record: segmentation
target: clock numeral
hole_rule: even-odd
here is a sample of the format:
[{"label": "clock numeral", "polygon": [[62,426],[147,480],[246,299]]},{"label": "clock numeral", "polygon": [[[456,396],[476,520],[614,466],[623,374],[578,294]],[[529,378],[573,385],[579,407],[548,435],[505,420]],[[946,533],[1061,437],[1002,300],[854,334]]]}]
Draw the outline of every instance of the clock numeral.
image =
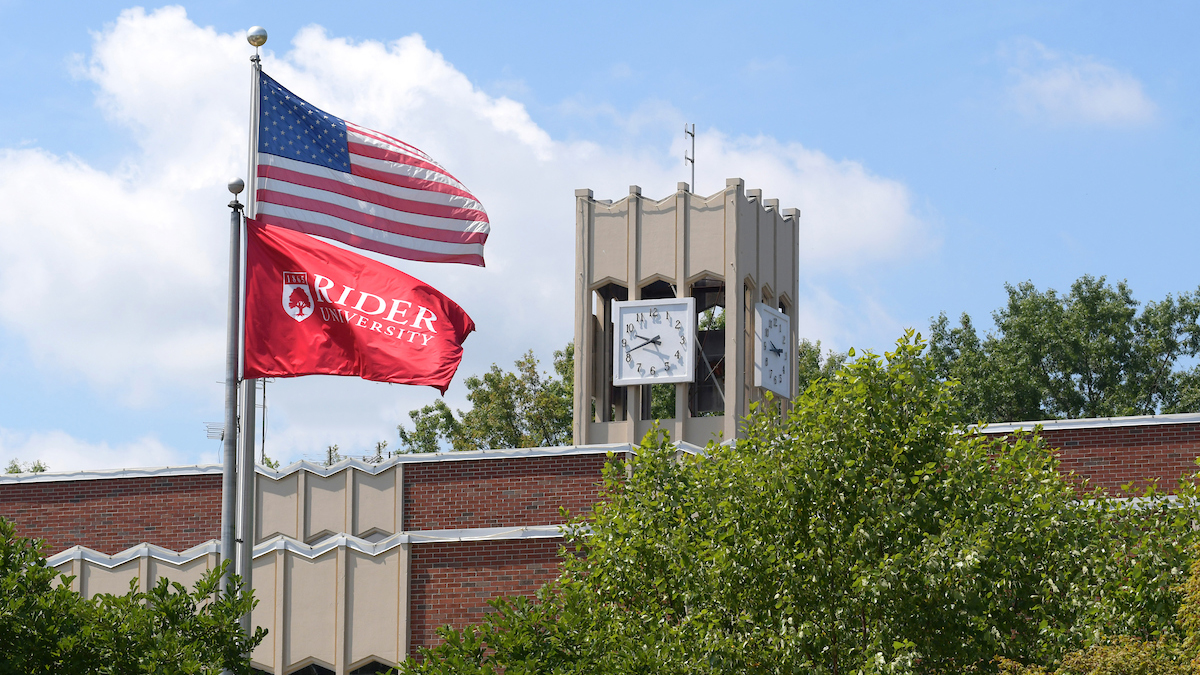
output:
[{"label": "clock numeral", "polygon": [[686,337],[682,336],[680,338],[680,343],[684,345],[686,345],[687,344],[686,339]]},{"label": "clock numeral", "polygon": [[638,362],[636,368],[639,373],[643,373],[643,367],[642,363]]},{"label": "clock numeral", "polygon": [[666,316],[666,320],[670,323],[671,319],[669,311],[667,311],[665,312]]},{"label": "clock numeral", "polygon": [[655,375],[656,371],[655,367],[651,366],[649,370],[649,374],[651,375]]},{"label": "clock numeral", "polygon": [[678,360],[683,361],[680,351],[676,351],[675,354],[675,356]]},{"label": "clock numeral", "polygon": [[634,323],[630,323],[626,325],[626,331],[631,334],[635,333],[636,329]]},{"label": "clock numeral", "polygon": [[669,371],[672,367],[669,361],[664,361],[663,368],[665,370]]},{"label": "clock numeral", "polygon": [[645,315],[640,312],[636,314],[636,321],[640,323],[645,323]]},{"label": "clock numeral", "polygon": [[658,308],[654,307],[656,308],[651,308],[649,312],[649,316],[653,319],[657,319],[659,315]]},{"label": "clock numeral", "polygon": [[682,329],[682,325],[680,320],[676,320],[675,323],[675,328],[678,329]]},{"label": "clock numeral", "polygon": [[628,343],[627,339],[622,339],[621,342],[622,347],[628,347]]},{"label": "clock numeral", "polygon": [[625,359],[627,363],[631,363],[632,362],[632,358],[631,354],[627,353],[625,356]]}]

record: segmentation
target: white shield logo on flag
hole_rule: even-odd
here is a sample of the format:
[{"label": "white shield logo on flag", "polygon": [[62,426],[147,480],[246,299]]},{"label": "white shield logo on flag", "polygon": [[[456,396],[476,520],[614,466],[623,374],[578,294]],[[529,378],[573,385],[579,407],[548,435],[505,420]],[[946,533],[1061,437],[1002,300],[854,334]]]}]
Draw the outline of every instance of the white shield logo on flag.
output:
[{"label": "white shield logo on flag", "polygon": [[313,299],[309,289],[306,272],[285,272],[282,299],[283,308],[290,316],[298,322],[305,320],[312,314],[314,307]]}]

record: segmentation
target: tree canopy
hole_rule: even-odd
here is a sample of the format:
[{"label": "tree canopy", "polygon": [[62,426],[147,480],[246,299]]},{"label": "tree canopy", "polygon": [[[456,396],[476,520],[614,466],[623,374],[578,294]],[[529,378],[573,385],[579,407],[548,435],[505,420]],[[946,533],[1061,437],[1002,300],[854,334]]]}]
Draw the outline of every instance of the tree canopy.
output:
[{"label": "tree canopy", "polygon": [[48,566],[41,552],[41,542],[17,536],[12,523],[0,518],[0,675],[97,673],[103,675],[133,675],[139,673],[218,673],[223,670],[250,675],[249,653],[267,634],[260,626],[252,636],[244,634],[238,619],[255,605],[251,591],[243,588],[235,575],[225,591],[219,591],[220,569],[213,569],[199,580],[192,591],[163,579],[145,593],[132,586],[128,594],[121,596],[102,594],[87,600],[70,590],[70,579]]},{"label": "tree canopy", "polygon": [[472,406],[469,410],[454,412],[440,399],[425,407],[410,412],[414,427],[411,431],[401,425],[397,427],[404,452],[436,452],[444,442],[455,450],[471,450],[501,448],[544,447],[571,444],[572,430],[574,345],[570,343],[554,353],[553,367],[557,377],[538,371],[539,363],[531,350],[517,361],[513,372],[505,371],[495,364],[482,376],[472,376],[466,379],[467,397]]},{"label": "tree canopy", "polygon": [[661,431],[651,431],[626,469],[613,459],[606,471],[603,500],[574,524],[561,576],[532,599],[501,599],[481,626],[441,632],[446,641],[403,669],[411,673],[954,673],[996,670],[995,656],[1046,665],[1109,634],[1148,639],[1177,633],[1175,619],[1196,513],[1194,492],[1186,484],[1173,502],[1151,491],[1132,509],[1121,501],[1078,497],[1074,486],[1058,475],[1054,455],[1036,435],[991,439],[958,425],[953,383],[945,382],[912,333],[882,358],[868,353],[807,388],[784,420],[757,407],[735,445],[710,445],[703,456],[679,455]]},{"label": "tree canopy", "polygon": [[1007,286],[1008,304],[993,313],[996,329],[981,340],[970,317],[964,313],[955,327],[943,312],[931,326],[931,357],[941,378],[960,381],[957,394],[963,403],[963,421],[1005,421],[1114,416],[1194,411],[1200,403],[1200,368],[1178,369],[1180,361],[1200,354],[1200,291],[1149,302],[1141,310],[1126,283],[1108,284],[1105,279],[1085,275],[1074,282],[1068,294],[1061,295],[1054,290],[1040,291],[1029,282]]}]

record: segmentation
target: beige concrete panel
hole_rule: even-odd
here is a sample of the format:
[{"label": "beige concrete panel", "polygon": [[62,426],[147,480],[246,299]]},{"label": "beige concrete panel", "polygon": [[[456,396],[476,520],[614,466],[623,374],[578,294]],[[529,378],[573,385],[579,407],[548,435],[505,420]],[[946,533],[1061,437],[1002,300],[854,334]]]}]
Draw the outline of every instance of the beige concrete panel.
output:
[{"label": "beige concrete panel", "polygon": [[285,670],[289,672],[310,656],[331,667],[336,661],[336,641],[337,577],[339,573],[336,548],[319,557],[312,560],[296,555],[287,555],[285,565],[287,578],[283,615],[283,629],[287,634],[284,647]]},{"label": "beige concrete panel", "polygon": [[760,288],[764,285],[769,285],[776,293],[779,288],[776,276],[776,263],[775,236],[778,229],[778,215],[776,210],[759,208],[757,216],[757,269],[756,276],[759,280]]},{"label": "beige concrete panel", "polygon": [[725,417],[719,416],[691,417],[688,422],[689,441],[697,445],[704,446],[710,441],[715,440],[719,442],[724,440],[723,436]]},{"label": "beige concrete panel", "polygon": [[[76,587],[79,582],[78,575],[75,570],[75,565],[78,561],[73,559],[69,559],[61,562],[53,568],[58,574],[68,576],[75,576],[76,580],[71,584]],[[52,582],[55,587],[60,583],[61,577],[56,577]],[[77,587],[72,589],[78,591]]]},{"label": "beige concrete panel", "polygon": [[588,424],[588,433],[589,443],[596,444],[604,444],[616,442],[625,439],[627,422],[619,421],[617,422],[592,422]]},{"label": "beige concrete panel", "polygon": [[692,278],[703,272],[708,272],[719,278],[725,278],[724,262],[725,234],[724,201],[720,198],[704,203],[693,199],[689,214],[689,225],[686,278]]},{"label": "beige concrete panel", "polygon": [[780,297],[786,296],[794,309],[797,301],[796,297],[798,280],[796,274],[798,250],[796,237],[797,225],[795,219],[784,219],[781,215],[776,233],[776,265],[777,292]]},{"label": "beige concrete panel", "polygon": [[395,587],[399,578],[400,548],[396,547],[374,558],[347,548],[346,588],[347,592],[347,664],[350,668],[373,655],[395,664],[398,660],[399,594],[382,591]]},{"label": "beige concrete panel", "polygon": [[382,532],[390,535],[398,531],[399,525],[395,522],[397,493],[395,475],[398,469],[394,466],[374,476],[364,472],[356,472],[356,489],[354,513],[354,528],[352,534],[360,536],[372,531]]},{"label": "beige concrete panel", "polygon": [[642,200],[642,211],[638,267],[640,284],[657,276],[672,280],[676,277],[676,233],[677,221],[676,216],[677,206],[675,198],[657,203]]},{"label": "beige concrete panel", "polygon": [[282,628],[278,623],[278,610],[276,589],[277,583],[276,574],[278,573],[275,553],[261,556],[253,561],[252,572],[255,587],[254,592],[258,603],[251,613],[251,624],[256,627],[262,627],[268,630],[267,636],[251,654],[254,667],[265,670],[274,670],[276,649],[276,640],[281,638]]},{"label": "beige concrete panel", "polygon": [[327,477],[311,474],[307,476],[304,505],[306,525],[304,535],[306,542],[320,532],[339,533],[347,531],[346,510],[346,470]]},{"label": "beige concrete panel", "polygon": [[80,592],[84,597],[89,598],[105,593],[116,595],[126,595],[130,589],[130,582],[139,576],[139,569],[140,559],[136,558],[110,569],[97,564],[82,560],[80,579]]},{"label": "beige concrete panel", "polygon": [[194,560],[178,565],[152,558],[147,560],[148,566],[148,578],[149,586],[153,587],[161,578],[165,578],[172,582],[176,582],[181,584],[190,591],[194,588],[195,584],[210,568],[207,556],[203,556]]},{"label": "beige concrete panel", "polygon": [[589,248],[591,258],[589,262],[591,271],[589,282],[610,277],[621,280],[628,281],[627,243],[628,239],[627,223],[628,203],[624,200],[619,206],[611,207],[601,204],[595,204],[594,225],[591,234],[592,238]]},{"label": "beige concrete panel", "polygon": [[256,481],[256,544],[277,534],[299,539],[301,535],[297,530],[298,490],[299,472],[278,480],[274,480],[259,475]]},{"label": "beige concrete panel", "polygon": [[743,276],[749,276],[754,279],[756,285],[760,282],[757,274],[758,244],[758,229],[757,225],[760,208],[758,202],[747,199],[739,199],[737,207],[738,238],[737,247],[737,265],[740,272]]}]

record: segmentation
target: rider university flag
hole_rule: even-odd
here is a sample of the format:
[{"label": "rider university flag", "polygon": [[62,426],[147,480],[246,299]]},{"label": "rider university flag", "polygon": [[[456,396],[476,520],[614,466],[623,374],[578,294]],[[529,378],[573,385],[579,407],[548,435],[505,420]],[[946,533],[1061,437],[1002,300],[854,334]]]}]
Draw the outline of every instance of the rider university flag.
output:
[{"label": "rider university flag", "polygon": [[314,374],[351,375],[370,380],[432,386],[444,394],[461,360],[463,340],[476,328],[471,318],[453,301],[430,286],[394,268],[295,231],[247,219],[244,373],[245,378],[280,377]]}]

